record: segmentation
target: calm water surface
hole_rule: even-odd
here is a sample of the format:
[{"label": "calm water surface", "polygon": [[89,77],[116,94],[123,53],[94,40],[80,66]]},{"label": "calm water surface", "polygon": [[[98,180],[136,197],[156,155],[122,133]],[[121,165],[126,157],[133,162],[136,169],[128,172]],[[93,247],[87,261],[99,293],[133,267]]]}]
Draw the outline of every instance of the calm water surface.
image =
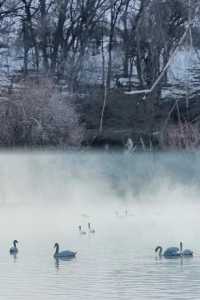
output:
[{"label": "calm water surface", "polygon": [[[200,153],[174,154],[137,154],[111,153],[50,153],[1,153],[0,158],[0,197],[1,201],[0,212],[0,299],[5,300],[54,299],[58,300],[67,299],[73,300],[126,299],[199,299],[200,291],[200,200],[199,196],[200,176]],[[154,251],[155,247],[160,244],[165,248],[169,246],[178,245],[181,239],[186,247],[194,249],[195,258],[175,259],[169,260],[156,258]],[[59,242],[61,249],[68,249],[78,251],[77,258],[68,261],[54,260],[53,255],[54,242]],[[77,228],[80,223],[86,231],[89,220],[94,226],[97,233],[80,236]],[[13,239],[18,239],[20,251],[16,258],[9,255],[9,248]]]}]

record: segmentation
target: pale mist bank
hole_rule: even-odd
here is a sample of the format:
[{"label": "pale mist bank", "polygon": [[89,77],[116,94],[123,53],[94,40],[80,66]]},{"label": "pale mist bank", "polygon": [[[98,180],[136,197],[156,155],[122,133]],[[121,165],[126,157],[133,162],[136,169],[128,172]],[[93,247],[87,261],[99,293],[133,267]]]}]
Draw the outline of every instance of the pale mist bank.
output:
[{"label": "pale mist bank", "polygon": [[[199,191],[199,174],[200,164],[199,153],[142,153],[70,152],[13,152],[0,154],[0,229],[0,269],[1,283],[0,298],[7,300],[24,300],[28,299],[51,300],[63,300],[67,298],[71,300],[100,300],[104,299],[115,300],[150,300],[161,299],[171,300],[175,298],[180,300],[199,299],[200,288],[200,241],[199,237],[200,227],[199,210],[200,206]],[[194,258],[170,260],[157,258],[154,251],[156,246],[161,245],[165,249],[170,246],[178,246],[182,240],[184,248],[191,248],[194,252]],[[53,257],[55,241],[59,243],[61,251],[66,249],[78,252],[76,258],[71,261],[56,261]],[[14,239],[18,240],[19,252],[16,259],[9,255],[9,248]],[[89,221],[95,229],[95,234],[89,234],[87,226]],[[82,236],[78,230],[78,224],[88,233]]]},{"label": "pale mist bank", "polygon": [[79,152],[74,153],[68,152],[41,152],[13,153],[0,153],[0,200],[1,204],[0,223],[4,230],[3,235],[11,235],[15,233],[21,236],[35,232],[39,234],[58,232],[72,236],[77,233],[77,227],[80,223],[87,228],[87,222],[93,223],[102,234],[122,234],[130,228],[133,236],[139,233],[144,243],[163,243],[174,242],[181,239],[196,243],[200,246],[197,238],[200,227],[199,215],[200,203],[199,193],[200,189],[200,153],[169,153],[162,154],[156,153],[142,154]]}]

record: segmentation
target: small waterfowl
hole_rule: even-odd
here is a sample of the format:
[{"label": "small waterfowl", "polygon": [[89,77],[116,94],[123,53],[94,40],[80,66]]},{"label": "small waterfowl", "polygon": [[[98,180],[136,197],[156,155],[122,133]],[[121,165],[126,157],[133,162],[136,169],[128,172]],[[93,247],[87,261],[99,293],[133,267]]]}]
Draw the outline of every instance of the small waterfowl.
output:
[{"label": "small waterfowl", "polygon": [[159,256],[160,257],[164,256],[166,258],[176,258],[181,257],[181,252],[180,252],[178,247],[170,247],[165,250],[163,254],[162,251],[163,253],[163,248],[161,246],[157,246],[155,249],[155,252],[158,252]]},{"label": "small waterfowl", "polygon": [[187,257],[193,257],[193,251],[189,249],[187,249],[183,250],[183,242],[180,242],[180,251],[182,256]]},{"label": "small waterfowl", "polygon": [[13,241],[13,245],[10,249],[10,254],[17,254],[18,252],[17,244],[18,242],[19,241],[15,240]]},{"label": "small waterfowl", "polygon": [[86,235],[87,234],[84,230],[83,232],[81,225],[78,226],[80,234],[82,235]]},{"label": "small waterfowl", "polygon": [[54,248],[56,248],[54,255],[54,258],[74,258],[76,256],[77,252],[73,252],[68,250],[65,250],[60,252],[59,249],[59,244],[57,243],[55,243]]},{"label": "small waterfowl", "polygon": [[88,229],[90,233],[95,233],[95,230],[93,228],[92,230],[91,223],[88,223]]}]

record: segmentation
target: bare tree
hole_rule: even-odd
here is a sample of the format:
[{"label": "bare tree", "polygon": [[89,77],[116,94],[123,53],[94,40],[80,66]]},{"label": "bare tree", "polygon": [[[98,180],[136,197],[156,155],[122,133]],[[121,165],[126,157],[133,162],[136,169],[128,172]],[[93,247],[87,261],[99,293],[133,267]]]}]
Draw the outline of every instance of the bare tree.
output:
[{"label": "bare tree", "polygon": [[115,27],[119,17],[124,4],[125,3],[124,0],[108,0],[110,1],[109,4],[110,8],[109,11],[110,16],[109,17],[109,33],[108,52],[108,62],[107,81],[107,85],[106,83],[108,90],[110,87],[111,81],[112,63],[112,56],[113,46],[114,41]]}]

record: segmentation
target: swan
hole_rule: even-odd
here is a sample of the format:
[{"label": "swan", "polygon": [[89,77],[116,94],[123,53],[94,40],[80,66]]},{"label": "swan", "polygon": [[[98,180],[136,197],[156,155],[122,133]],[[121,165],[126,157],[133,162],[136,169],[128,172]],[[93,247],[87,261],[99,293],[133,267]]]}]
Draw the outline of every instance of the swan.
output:
[{"label": "swan", "polygon": [[81,225],[78,226],[80,234],[84,235],[88,234],[84,231],[83,232]]},{"label": "swan", "polygon": [[19,241],[15,240],[13,241],[13,245],[10,249],[10,254],[17,254],[18,253],[18,249],[16,245],[18,242]]},{"label": "swan", "polygon": [[193,251],[189,249],[187,249],[183,250],[183,242],[180,242],[180,251],[182,256],[187,257],[192,257],[193,255]]},{"label": "swan", "polygon": [[73,252],[68,250],[66,250],[59,252],[59,244],[57,243],[55,243],[54,248],[56,248],[54,255],[54,258],[72,258],[76,256],[77,252]]},{"label": "swan", "polygon": [[164,256],[166,258],[176,258],[181,256],[181,252],[180,252],[178,247],[170,247],[165,250],[163,254],[162,255],[163,248],[161,246],[158,246],[155,248],[155,252],[159,251],[159,255],[160,257]]},{"label": "swan", "polygon": [[88,229],[90,233],[95,233],[95,230],[91,228],[91,223],[88,223]]}]

